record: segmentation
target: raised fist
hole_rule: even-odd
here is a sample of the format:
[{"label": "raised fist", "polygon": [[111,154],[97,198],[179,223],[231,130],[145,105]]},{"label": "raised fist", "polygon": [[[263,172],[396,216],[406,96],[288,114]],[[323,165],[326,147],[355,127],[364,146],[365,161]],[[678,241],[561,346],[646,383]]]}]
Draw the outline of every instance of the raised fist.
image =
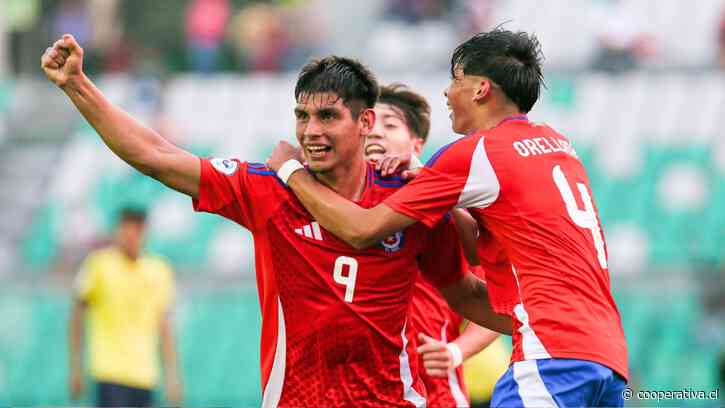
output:
[{"label": "raised fist", "polygon": [[71,34],[65,34],[49,48],[47,48],[41,58],[41,67],[48,79],[60,87],[63,87],[70,79],[82,75],[83,50]]}]

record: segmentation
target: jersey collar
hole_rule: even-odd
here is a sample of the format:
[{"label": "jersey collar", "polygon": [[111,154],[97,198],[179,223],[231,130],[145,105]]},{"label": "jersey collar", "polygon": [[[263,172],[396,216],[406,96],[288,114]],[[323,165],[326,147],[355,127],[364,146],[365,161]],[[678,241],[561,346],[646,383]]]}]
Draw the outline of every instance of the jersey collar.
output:
[{"label": "jersey collar", "polygon": [[497,125],[498,126],[510,121],[528,121],[528,119],[527,115],[523,114],[521,115],[515,115],[509,116],[500,121]]}]

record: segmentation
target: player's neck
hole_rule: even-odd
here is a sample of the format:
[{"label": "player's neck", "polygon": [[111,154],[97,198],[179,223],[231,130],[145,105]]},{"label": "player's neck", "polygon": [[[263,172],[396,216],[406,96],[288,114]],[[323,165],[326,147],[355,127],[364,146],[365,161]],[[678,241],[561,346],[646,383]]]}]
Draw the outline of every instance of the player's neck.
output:
[{"label": "player's neck", "polygon": [[134,262],[138,259],[139,255],[139,251],[134,251],[129,248],[128,248],[120,243],[116,243],[116,246],[119,251],[130,261]]},{"label": "player's neck", "polygon": [[328,172],[315,175],[318,180],[332,189],[340,195],[350,200],[355,201],[359,200],[364,190],[366,169],[366,165],[361,153],[359,160],[352,160],[349,164],[340,166]]},{"label": "player's neck", "polygon": [[467,132],[469,134],[476,131],[487,130],[497,126],[507,118],[512,116],[523,115],[515,105],[505,104],[497,107],[485,108],[482,107],[482,111],[474,116],[478,119],[474,124],[474,128]]}]

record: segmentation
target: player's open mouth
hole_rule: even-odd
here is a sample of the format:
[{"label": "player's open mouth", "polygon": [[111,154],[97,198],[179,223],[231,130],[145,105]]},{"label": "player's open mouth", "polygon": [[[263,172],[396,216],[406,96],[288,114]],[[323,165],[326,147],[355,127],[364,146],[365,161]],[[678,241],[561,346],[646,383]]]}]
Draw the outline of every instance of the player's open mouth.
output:
[{"label": "player's open mouth", "polygon": [[321,158],[325,156],[327,152],[332,150],[331,146],[321,145],[306,145],[305,148],[309,157],[312,158]]},{"label": "player's open mouth", "polygon": [[366,146],[365,150],[365,154],[368,155],[378,154],[382,155],[386,153],[386,149],[380,145],[378,144],[370,144]]}]

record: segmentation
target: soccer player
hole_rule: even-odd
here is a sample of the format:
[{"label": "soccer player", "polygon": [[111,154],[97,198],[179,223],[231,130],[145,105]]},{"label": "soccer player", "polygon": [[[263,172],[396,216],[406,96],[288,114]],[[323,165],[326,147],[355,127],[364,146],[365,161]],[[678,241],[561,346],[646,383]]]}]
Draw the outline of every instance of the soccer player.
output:
[{"label": "soccer player", "polygon": [[[484,286],[471,273],[464,274],[455,228],[449,219],[434,225],[431,230],[421,223],[388,235],[366,250],[355,250],[320,227],[284,184],[285,176],[278,178],[264,165],[229,159],[202,159],[176,147],[111,104],[82,72],[83,49],[67,34],[46,51],[40,61],[47,77],[62,89],[114,153],[140,171],[193,198],[194,210],[218,213],[251,230],[254,236],[257,279],[262,313],[262,365],[263,407],[425,406],[423,385],[418,376],[416,360],[408,358],[414,351],[412,327],[407,323],[410,295],[420,269],[467,318],[510,333],[511,319],[491,311]],[[331,57],[309,63],[302,69],[295,88],[297,136],[312,175],[341,196],[368,207],[379,203],[403,184],[396,178],[381,178],[363,158],[363,141],[375,122],[373,107],[379,92],[375,77],[358,62],[343,58]]]},{"label": "soccer player", "polygon": [[[419,279],[415,285],[412,301],[412,321],[415,328],[419,333],[419,339],[424,343],[417,349],[421,355],[425,369],[420,372],[427,390],[429,407],[468,407],[468,399],[463,376],[462,362],[480,351],[496,339],[500,334],[471,323],[467,324],[465,330],[461,332],[463,319],[451,309],[435,288],[423,279]],[[430,107],[424,98],[401,84],[381,87],[380,98],[375,106],[376,122],[365,143],[365,152],[367,160],[380,161],[386,156],[390,157],[407,154],[419,156],[428,136],[430,125]],[[475,254],[475,264],[480,262]]]},{"label": "soccer player", "polygon": [[142,210],[126,208],[121,211],[113,245],[93,252],[85,260],[77,277],[71,317],[69,323],[70,396],[76,400],[83,392],[82,357],[83,333],[88,316],[90,374],[96,384],[96,407],[146,407],[152,405],[152,395],[159,378],[158,350],[161,345],[167,399],[174,404],[181,403],[182,389],[177,367],[176,349],[172,317],[174,290],[173,272],[168,264],[161,259],[142,252],[146,226],[146,214]]},{"label": "soccer player", "polygon": [[[465,136],[439,150],[412,182],[373,208],[362,208],[323,188],[306,172],[296,171],[288,179],[288,184],[319,223],[329,231],[358,248],[364,248],[379,239],[419,221],[431,226],[453,208],[467,208],[504,250],[520,294],[520,302],[511,311],[514,321],[512,366],[497,384],[492,401],[493,406],[618,406],[623,404],[622,392],[628,374],[626,345],[619,313],[611,295],[605,243],[586,172],[568,139],[547,126],[530,122],[526,116],[538,98],[542,79],[540,45],[535,37],[526,33],[497,29],[471,37],[455,49],[451,62],[451,83],[445,91],[454,131]],[[293,147],[280,142],[268,161],[271,168],[290,167]],[[491,300],[499,296],[498,291],[489,287]]]}]

